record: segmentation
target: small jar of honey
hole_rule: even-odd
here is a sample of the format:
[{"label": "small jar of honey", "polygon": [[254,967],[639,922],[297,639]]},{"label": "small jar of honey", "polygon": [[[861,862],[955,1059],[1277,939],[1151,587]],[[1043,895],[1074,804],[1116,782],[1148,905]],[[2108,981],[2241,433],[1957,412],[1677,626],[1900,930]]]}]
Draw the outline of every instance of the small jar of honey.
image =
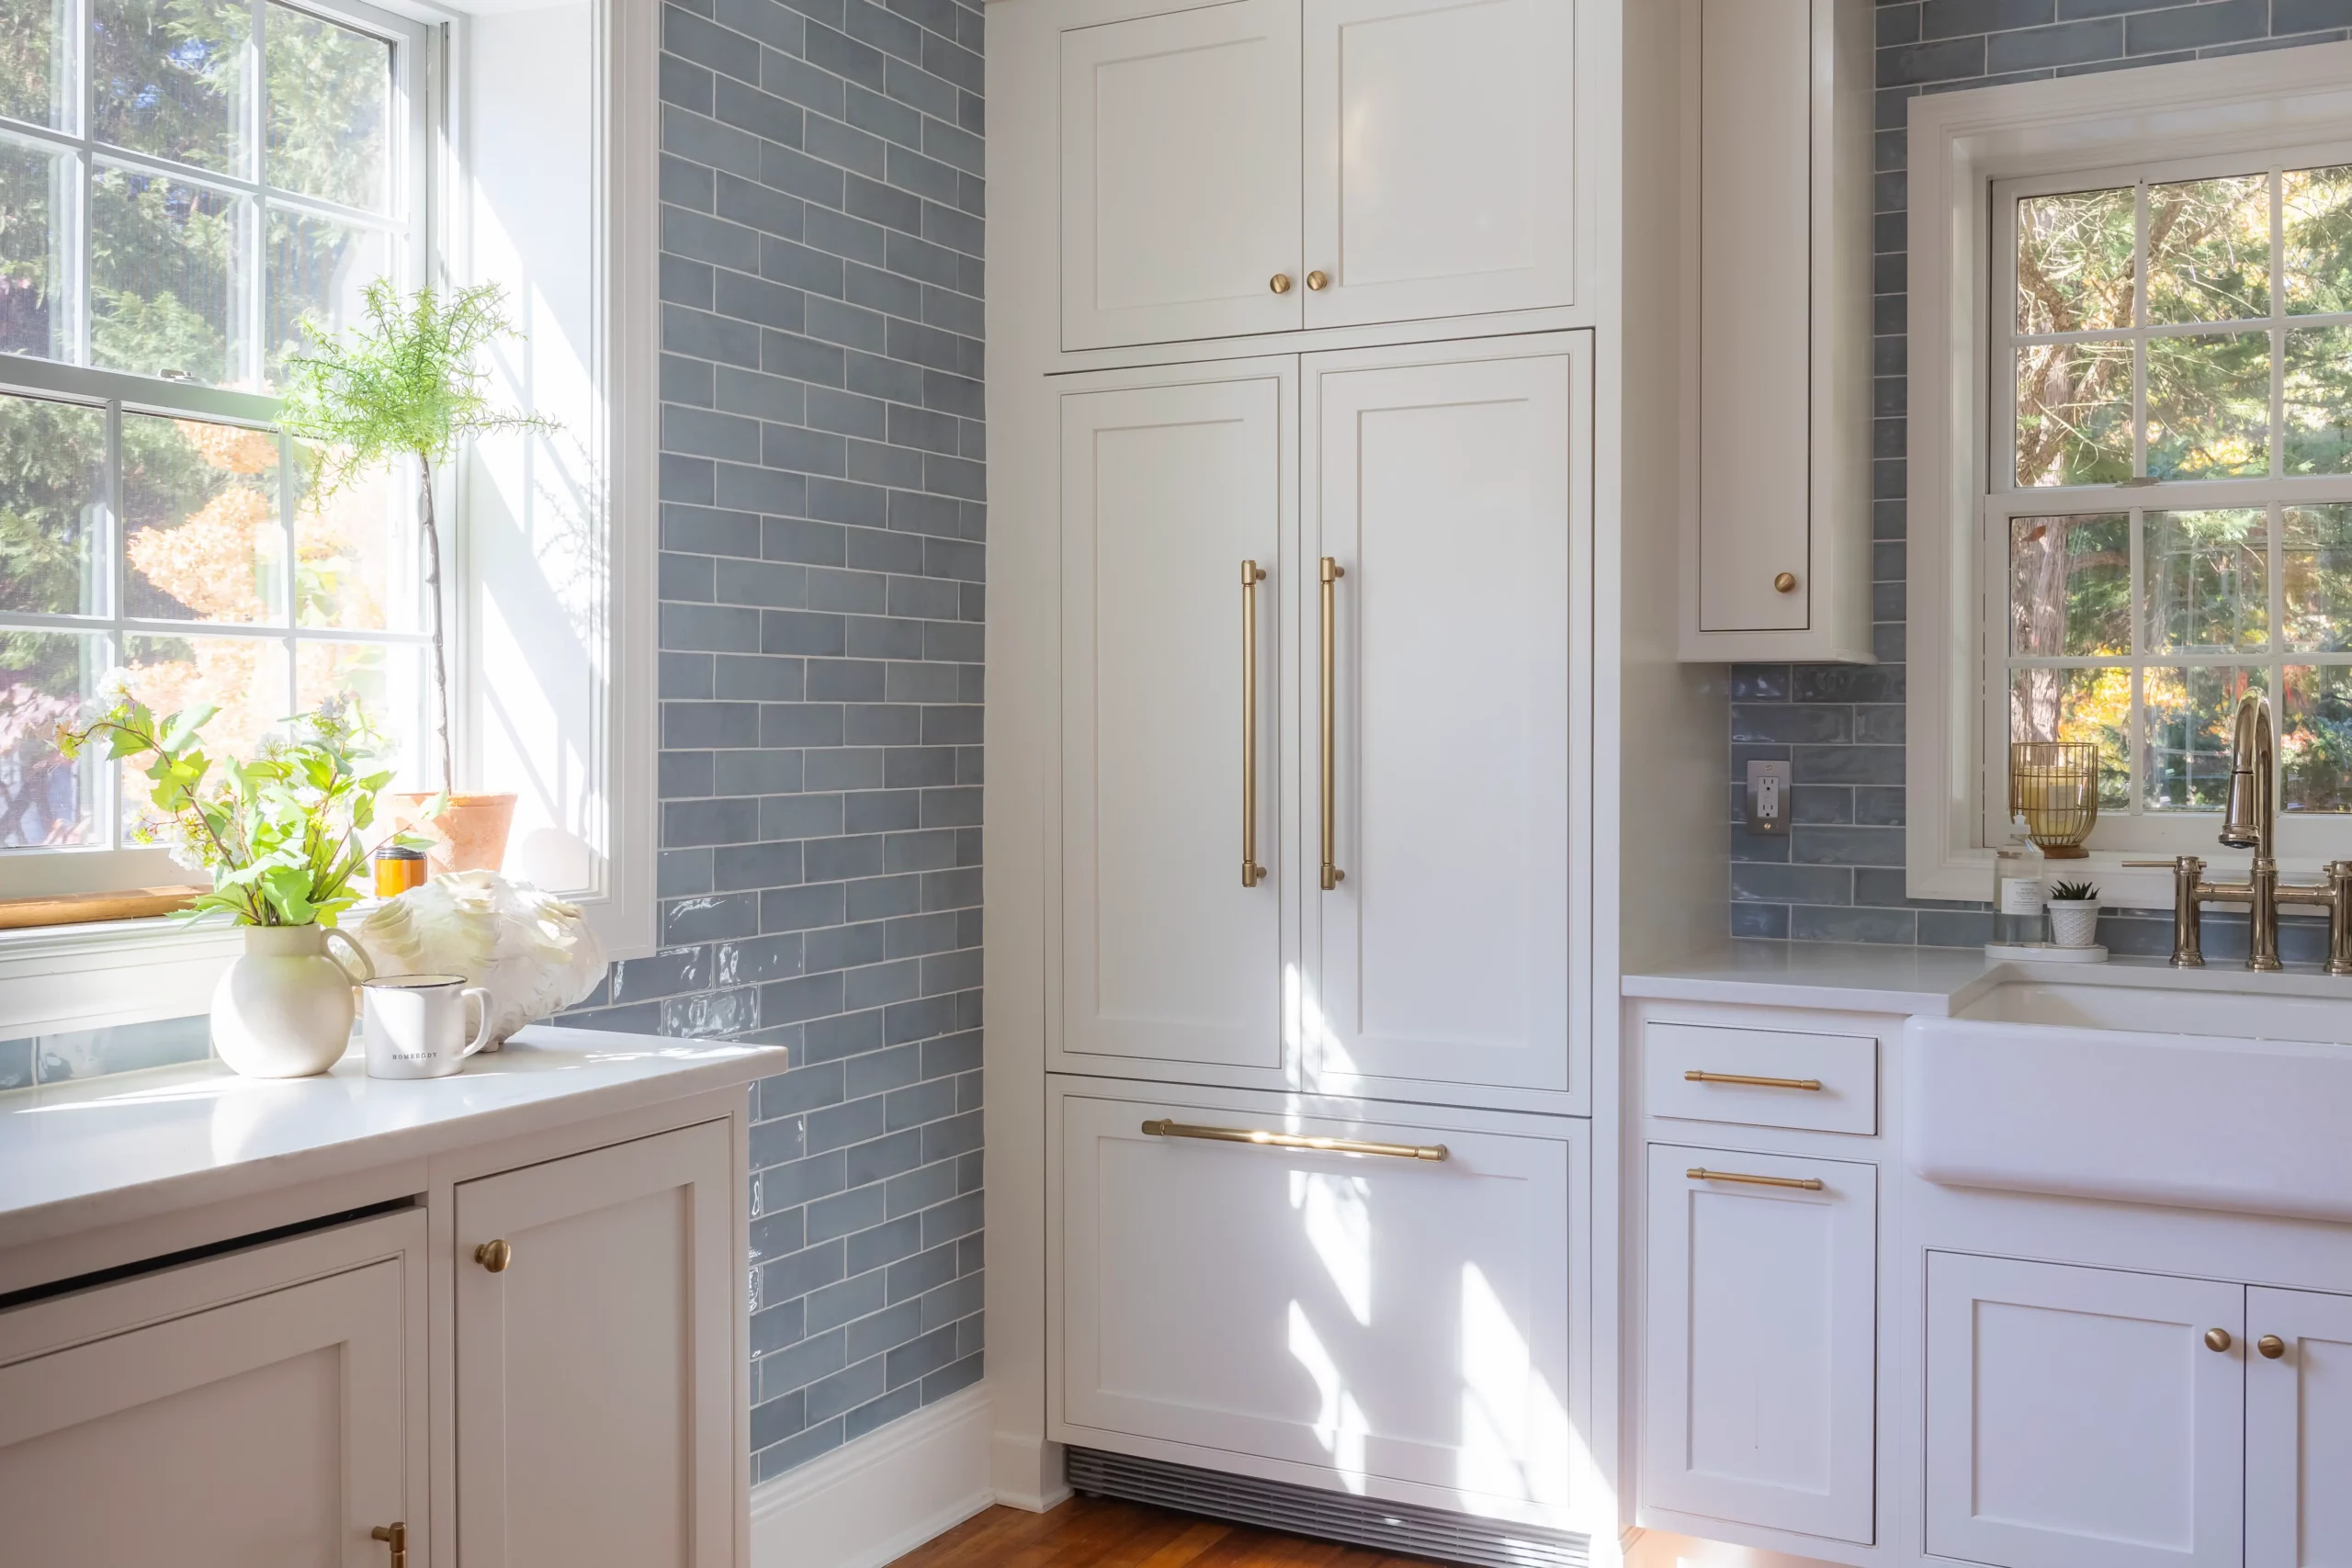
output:
[{"label": "small jar of honey", "polygon": [[373,860],[374,891],[378,897],[390,898],[413,887],[423,886],[427,879],[427,867],[424,853],[419,850],[389,843],[377,851]]}]

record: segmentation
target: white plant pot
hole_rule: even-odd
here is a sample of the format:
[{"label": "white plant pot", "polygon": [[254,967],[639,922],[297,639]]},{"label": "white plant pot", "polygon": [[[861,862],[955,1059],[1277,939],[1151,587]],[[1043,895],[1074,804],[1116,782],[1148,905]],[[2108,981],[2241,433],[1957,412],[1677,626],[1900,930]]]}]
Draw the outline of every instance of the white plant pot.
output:
[{"label": "white plant pot", "polygon": [[[355,1016],[354,986],[375,973],[365,953],[343,932],[314,926],[243,928],[244,953],[230,964],[216,987],[210,1012],[211,1041],[217,1056],[240,1074],[263,1078],[296,1077],[325,1072],[345,1053]],[[339,940],[356,964],[356,969],[330,955],[329,940]]]},{"label": "white plant pot", "polygon": [[2052,900],[2047,903],[2053,944],[2066,948],[2086,948],[2095,945],[2100,905],[2098,900]]}]

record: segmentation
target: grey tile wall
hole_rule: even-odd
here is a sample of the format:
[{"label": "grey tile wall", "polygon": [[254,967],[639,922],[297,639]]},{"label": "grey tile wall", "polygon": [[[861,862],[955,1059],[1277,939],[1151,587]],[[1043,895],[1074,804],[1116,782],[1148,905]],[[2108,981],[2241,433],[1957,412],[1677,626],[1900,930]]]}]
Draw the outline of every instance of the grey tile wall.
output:
[{"label": "grey tile wall", "polygon": [[[1958,946],[1981,944],[1990,935],[1987,906],[1913,901],[1904,897],[1905,577],[1905,130],[1908,100],[1918,95],[2345,39],[2352,34],[2352,0],[1881,0],[1878,6],[1872,590],[1876,666],[1741,665],[1731,670],[1731,931],[1735,936]],[[1745,763],[1760,757],[1792,761],[1793,825],[1785,838],[1752,838],[1740,826]],[[2101,919],[2102,940],[2125,952],[2169,952],[2169,921],[2111,912]],[[2243,923],[2210,921],[2209,951],[2243,950]]]},{"label": "grey tile wall", "polygon": [[981,1371],[980,884],[985,509],[982,10],[977,0],[679,0],[665,6],[662,92],[661,852],[662,953],[614,965],[604,988],[565,1022],[787,1044],[794,1067],[754,1089],[750,1286],[755,1478],[767,1479],[978,1380]]}]

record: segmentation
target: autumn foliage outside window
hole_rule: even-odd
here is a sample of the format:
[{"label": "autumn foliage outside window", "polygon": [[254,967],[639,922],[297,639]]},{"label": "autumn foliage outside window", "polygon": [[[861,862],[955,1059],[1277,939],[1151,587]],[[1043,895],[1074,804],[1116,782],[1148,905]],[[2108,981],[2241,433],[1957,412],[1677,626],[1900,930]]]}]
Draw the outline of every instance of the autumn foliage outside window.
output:
[{"label": "autumn foliage outside window", "polygon": [[2352,162],[2300,167],[2290,161],[2209,177],[2148,180],[2007,197],[2009,294],[1996,355],[2011,393],[2006,442],[1996,444],[1989,526],[2007,559],[2007,624],[1992,654],[2007,692],[2010,738],[2096,741],[2101,749],[2103,823],[2142,815],[2220,810],[2227,777],[2229,717],[2244,692],[2267,692],[2278,711],[2282,807],[2302,813],[2352,813]]},{"label": "autumn foliage outside window", "polygon": [[315,458],[272,427],[273,392],[317,329],[346,325],[368,280],[413,270],[415,141],[404,56],[422,30],[358,4],[336,18],[263,0],[0,0],[0,852],[119,847],[142,812],[144,781],[136,771],[59,757],[48,738],[118,668],[138,698],[162,712],[218,704],[207,741],[220,754],[247,754],[273,725],[340,693],[358,696],[415,778],[424,684],[411,476],[383,473],[322,501],[307,491]]}]

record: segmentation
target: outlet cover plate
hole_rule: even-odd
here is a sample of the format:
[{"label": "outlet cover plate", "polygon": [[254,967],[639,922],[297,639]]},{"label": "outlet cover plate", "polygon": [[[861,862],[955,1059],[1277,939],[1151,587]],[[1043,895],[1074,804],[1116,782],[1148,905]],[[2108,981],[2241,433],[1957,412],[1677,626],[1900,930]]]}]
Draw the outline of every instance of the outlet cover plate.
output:
[{"label": "outlet cover plate", "polygon": [[1782,836],[1788,833],[1792,811],[1791,764],[1788,761],[1750,761],[1747,766],[1746,827],[1750,835]]}]

